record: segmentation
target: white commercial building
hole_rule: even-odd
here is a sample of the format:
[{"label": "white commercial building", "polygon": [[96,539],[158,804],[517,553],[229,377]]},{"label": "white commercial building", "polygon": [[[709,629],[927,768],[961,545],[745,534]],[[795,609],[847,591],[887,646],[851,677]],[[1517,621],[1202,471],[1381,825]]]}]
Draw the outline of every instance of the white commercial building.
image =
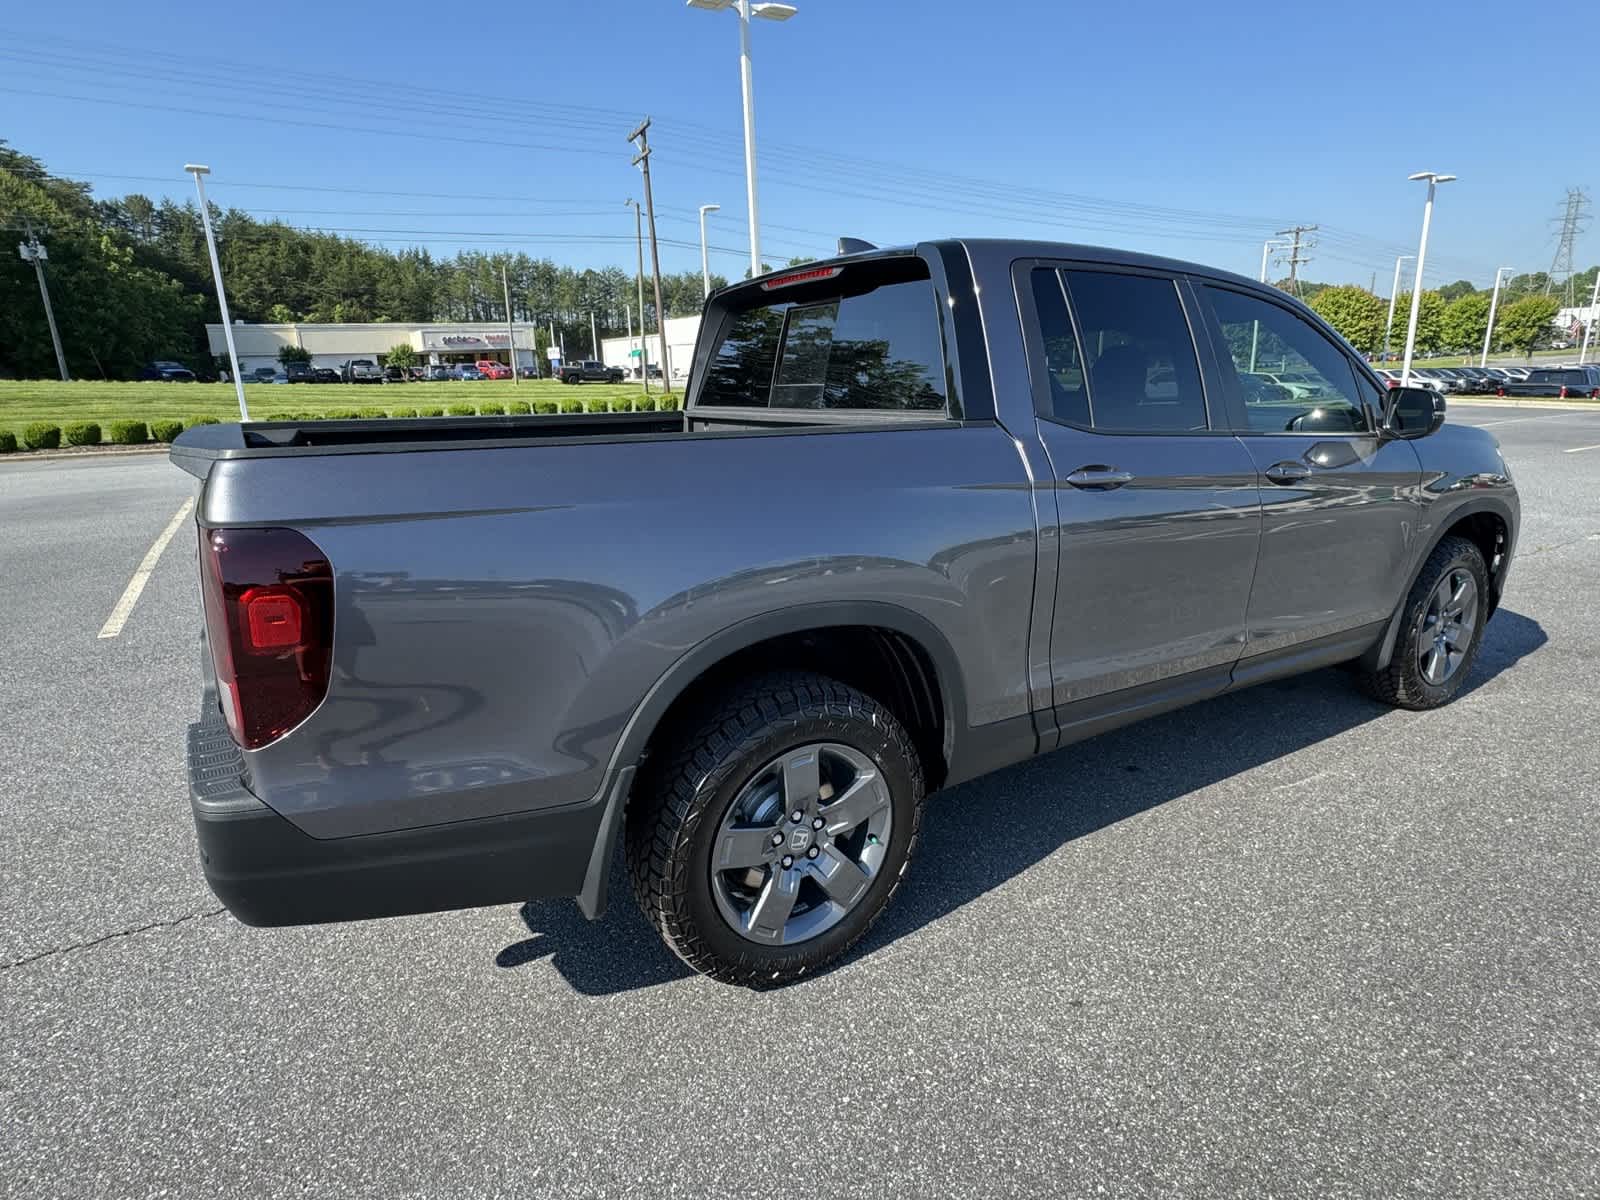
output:
[{"label": "white commercial building", "polygon": [[[667,319],[665,331],[673,378],[681,380],[688,374],[701,320],[699,315]],[[609,366],[617,366],[635,375],[642,342],[636,332],[633,337],[622,336],[603,338],[600,343],[603,361]],[[652,334],[646,339],[649,365],[659,368],[663,362],[660,334]]]},{"label": "white commercial building", "polygon": [[[416,352],[419,361],[435,365],[494,360],[511,365],[514,350],[516,367],[533,367],[536,358],[535,325],[519,323],[509,333],[504,323],[445,323],[255,324],[239,322],[232,327],[241,372],[247,376],[259,368],[280,366],[279,351],[287,345],[307,350],[312,366],[338,368],[350,360],[364,358],[378,361],[397,345],[407,344]],[[212,355],[225,356],[228,350],[221,324],[206,325]]]}]

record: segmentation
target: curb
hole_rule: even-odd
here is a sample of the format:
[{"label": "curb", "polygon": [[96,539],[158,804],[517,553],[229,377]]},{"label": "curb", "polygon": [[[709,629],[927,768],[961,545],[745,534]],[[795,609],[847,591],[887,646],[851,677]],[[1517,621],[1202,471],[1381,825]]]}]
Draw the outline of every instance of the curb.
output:
[{"label": "curb", "polygon": [[1600,411],[1600,402],[1534,398],[1466,397],[1446,396],[1446,410],[1453,406],[1528,407],[1557,409],[1575,411]]},{"label": "curb", "polygon": [[162,443],[153,445],[74,447],[40,451],[21,451],[0,455],[0,466],[7,463],[52,460],[76,460],[85,458],[134,456],[156,454],[163,454],[170,450],[170,444]]}]

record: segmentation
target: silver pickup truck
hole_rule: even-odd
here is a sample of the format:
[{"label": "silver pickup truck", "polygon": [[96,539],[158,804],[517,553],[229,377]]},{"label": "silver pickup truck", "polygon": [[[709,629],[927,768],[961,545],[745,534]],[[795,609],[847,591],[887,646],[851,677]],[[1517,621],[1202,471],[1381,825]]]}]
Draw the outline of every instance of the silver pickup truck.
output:
[{"label": "silver pickup truck", "polygon": [[[209,684],[189,740],[192,805],[208,883],[239,920],[264,925],[334,921],[567,896],[599,915],[619,836],[637,901],[667,944],[691,966],[727,981],[769,986],[815,970],[847,950],[887,905],[910,866],[928,793],[1152,714],[1295,672],[1343,662],[1382,701],[1415,709],[1447,703],[1464,684],[1508,577],[1520,507],[1494,438],[1444,421],[1443,399],[1427,389],[1385,389],[1354,351],[1299,302],[1250,280],[1192,264],[1071,245],[959,239],[854,254],[734,285],[709,298],[682,413],[224,425],[187,430],[170,454],[200,482],[197,527]],[[1302,389],[1243,388],[1242,375],[1292,373]],[[1061,756],[1063,802],[1072,801],[1071,757]]]}]

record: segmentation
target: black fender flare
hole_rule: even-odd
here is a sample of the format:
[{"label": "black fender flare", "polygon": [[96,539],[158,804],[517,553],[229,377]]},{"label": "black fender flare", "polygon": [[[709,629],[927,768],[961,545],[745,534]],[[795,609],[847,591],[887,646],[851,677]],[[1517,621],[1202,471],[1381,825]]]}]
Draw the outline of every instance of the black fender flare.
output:
[{"label": "black fender flare", "polygon": [[[1433,551],[1455,525],[1463,518],[1481,513],[1488,513],[1498,517],[1514,536],[1517,523],[1509,505],[1495,496],[1461,502],[1437,522],[1437,527],[1412,566],[1383,636],[1360,660],[1362,668],[1368,670],[1382,670],[1390,664],[1410,593]],[[1491,601],[1491,615],[1499,600],[1498,581],[1491,578],[1491,584],[1495,585]]]},{"label": "black fender flare", "polygon": [[943,749],[947,763],[954,760],[959,729],[965,728],[966,696],[958,658],[945,635],[929,619],[899,605],[877,601],[839,601],[784,608],[750,617],[700,641],[676,660],[648,690],[627,721],[606,769],[603,812],[577,904],[589,919],[598,919],[605,911],[610,866],[637,763],[664,716],[689,687],[714,666],[742,650],[773,638],[828,628],[869,625],[904,635],[925,651],[932,661],[944,720]]}]

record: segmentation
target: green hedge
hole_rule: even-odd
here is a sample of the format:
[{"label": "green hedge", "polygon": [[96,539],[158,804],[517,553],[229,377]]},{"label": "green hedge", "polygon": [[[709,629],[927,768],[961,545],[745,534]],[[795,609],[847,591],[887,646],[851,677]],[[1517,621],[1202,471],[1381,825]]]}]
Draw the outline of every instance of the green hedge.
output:
[{"label": "green hedge", "polygon": [[129,445],[143,444],[149,441],[149,429],[144,421],[134,420],[121,420],[110,422],[107,433],[108,439],[112,444]]},{"label": "green hedge", "polygon": [[417,409],[417,415],[423,417],[440,417],[446,414],[442,406],[426,406]]},{"label": "green hedge", "polygon": [[102,432],[100,426],[93,422],[76,422],[65,425],[62,432],[66,443],[73,446],[88,446],[97,445],[101,442]]},{"label": "green hedge", "polygon": [[505,408],[502,404],[491,402],[479,406],[478,410],[480,415],[505,415]]},{"label": "green hedge", "polygon": [[506,406],[507,413],[511,415],[528,415],[532,411],[529,403],[521,401],[511,401]]},{"label": "green hedge", "polygon": [[547,400],[539,400],[534,403],[534,410],[540,414],[556,414],[559,410],[559,405],[557,401],[553,399]]},{"label": "green hedge", "polygon": [[657,407],[657,399],[653,396],[642,396],[635,402],[634,409],[641,412],[655,411]]},{"label": "green hedge", "polygon": [[471,405],[457,403],[447,406],[447,414],[454,416],[469,416],[476,415],[476,409]]},{"label": "green hedge", "polygon": [[631,411],[632,407],[631,401],[627,398],[614,398],[609,401],[610,411],[614,413],[625,413]]},{"label": "green hedge", "polygon": [[358,410],[358,416],[362,419],[388,419],[388,410],[374,407],[364,407]]},{"label": "green hedge", "polygon": [[563,413],[581,413],[583,410],[583,402],[575,398],[573,399],[564,399],[560,401],[560,411]]},{"label": "green hedge", "polygon": [[321,419],[338,420],[351,420],[359,418],[359,410],[353,409],[332,409],[320,414]]},{"label": "green hedge", "polygon": [[419,414],[415,408],[397,408],[391,411],[391,417],[398,419],[409,418],[414,418]]},{"label": "green hedge", "polygon": [[282,413],[272,413],[256,419],[268,422],[290,422],[298,419],[297,415],[293,413],[286,412]]},{"label": "green hedge", "polygon": [[182,420],[172,419],[161,419],[151,421],[150,426],[151,439],[157,442],[169,443],[175,440],[183,430],[184,426]]},{"label": "green hedge", "polygon": [[609,402],[604,398],[590,398],[585,403],[585,411],[589,413],[604,413],[609,411]]},{"label": "green hedge", "polygon": [[208,416],[204,416],[190,419],[184,427],[189,428],[201,425],[208,425],[221,423],[219,418]]},{"label": "green hedge", "polygon": [[17,440],[15,435],[8,431],[0,431],[0,453],[11,453],[16,451],[17,447]]},{"label": "green hedge", "polygon": [[30,450],[56,449],[60,446],[61,429],[56,425],[45,422],[35,422],[25,426],[22,435],[22,445]]},{"label": "green hedge", "polygon": [[674,411],[680,408],[681,404],[681,396],[676,393],[659,397],[655,407],[662,411]]}]

